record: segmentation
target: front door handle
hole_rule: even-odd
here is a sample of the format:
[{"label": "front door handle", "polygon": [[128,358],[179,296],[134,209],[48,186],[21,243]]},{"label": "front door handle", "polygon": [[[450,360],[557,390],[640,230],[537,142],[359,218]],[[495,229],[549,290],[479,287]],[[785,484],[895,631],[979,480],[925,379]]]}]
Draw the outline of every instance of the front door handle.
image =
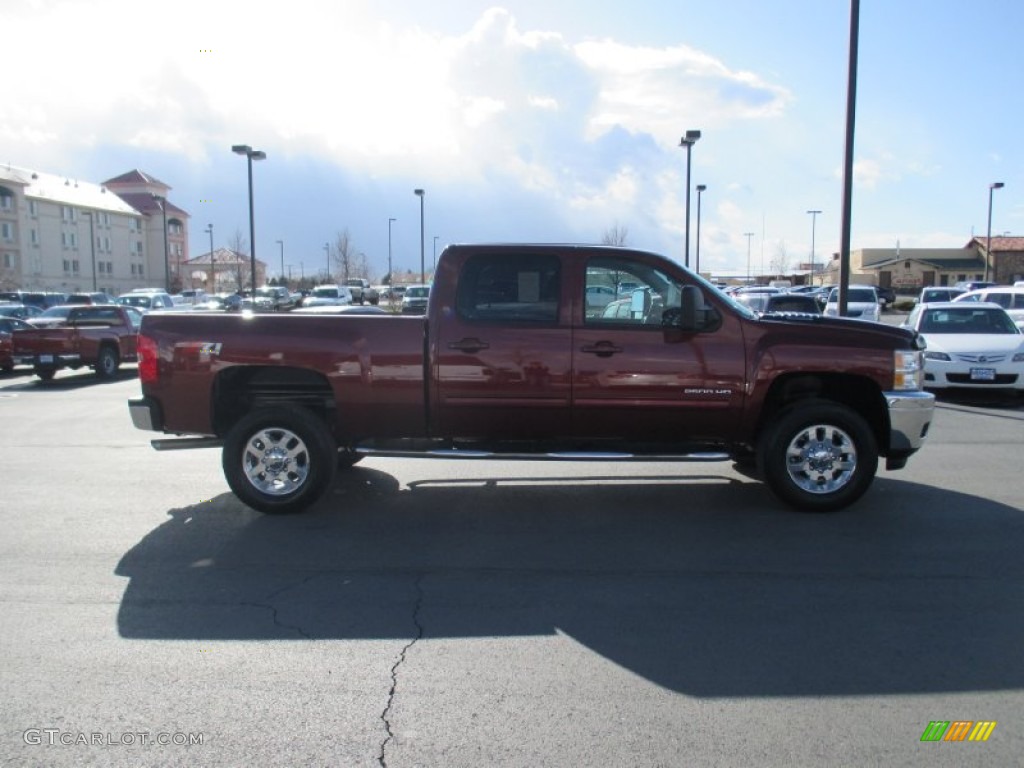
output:
[{"label": "front door handle", "polygon": [[614,354],[624,351],[623,348],[607,341],[601,341],[593,344],[585,345],[581,348],[581,352],[594,354],[600,357],[609,357]]},{"label": "front door handle", "polygon": [[474,337],[471,337],[447,344],[449,349],[470,353],[475,353],[485,349],[489,349],[489,344]]}]

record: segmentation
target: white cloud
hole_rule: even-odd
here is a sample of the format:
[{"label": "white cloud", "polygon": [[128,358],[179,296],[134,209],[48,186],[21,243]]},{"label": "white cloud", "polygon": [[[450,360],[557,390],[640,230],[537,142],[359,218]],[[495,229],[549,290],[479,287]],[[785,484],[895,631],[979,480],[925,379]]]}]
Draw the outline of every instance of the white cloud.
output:
[{"label": "white cloud", "polygon": [[376,178],[416,176],[442,182],[526,190],[547,210],[560,210],[596,233],[618,220],[640,241],[646,231],[661,239],[681,239],[683,187],[677,147],[679,131],[699,115],[703,128],[778,116],[792,100],[787,90],[687,46],[634,46],[611,40],[577,42],[553,31],[521,30],[510,12],[495,7],[468,24],[465,34],[447,36],[383,20],[370,3],[296,0],[270,14],[246,3],[181,0],[157,17],[142,17],[134,0],[44,3],[14,18],[5,40],[7,61],[23,62],[27,75],[8,78],[0,108],[0,137],[12,161],[32,164],[31,152],[53,167],[83,148],[129,146],[169,153],[200,167],[233,143],[246,142],[278,157],[309,155]]}]

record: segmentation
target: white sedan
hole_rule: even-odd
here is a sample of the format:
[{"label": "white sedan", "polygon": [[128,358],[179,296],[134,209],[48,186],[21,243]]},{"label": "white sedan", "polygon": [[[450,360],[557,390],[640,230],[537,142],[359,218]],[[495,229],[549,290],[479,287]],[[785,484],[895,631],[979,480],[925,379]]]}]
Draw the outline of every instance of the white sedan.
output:
[{"label": "white sedan", "polygon": [[993,303],[941,302],[916,305],[904,325],[918,331],[926,340],[924,388],[929,389],[962,388],[985,389],[1011,389],[1024,394],[1024,335],[1004,309]]}]

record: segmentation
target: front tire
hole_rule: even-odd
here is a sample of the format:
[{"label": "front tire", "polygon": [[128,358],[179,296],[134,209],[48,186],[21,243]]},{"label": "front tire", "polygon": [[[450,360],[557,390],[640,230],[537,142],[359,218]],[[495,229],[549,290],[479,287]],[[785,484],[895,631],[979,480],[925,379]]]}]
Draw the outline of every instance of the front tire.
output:
[{"label": "front tire", "polygon": [[799,403],[785,410],[766,431],[760,447],[759,458],[763,476],[773,493],[783,501],[803,511],[826,512],[841,509],[853,503],[867,491],[877,471],[878,450],[873,433],[863,418],[850,408],[836,403],[815,400]]},{"label": "front tire", "polygon": [[41,380],[45,382],[51,381],[54,377],[56,372],[56,368],[44,367],[38,367],[34,369],[35,375]]},{"label": "front tire", "polygon": [[274,406],[253,411],[241,419],[229,432],[223,448],[222,465],[226,480],[237,497],[253,509],[270,514],[289,514],[303,511],[317,501],[332,482],[335,470],[337,445],[326,423],[307,409],[294,406]]}]

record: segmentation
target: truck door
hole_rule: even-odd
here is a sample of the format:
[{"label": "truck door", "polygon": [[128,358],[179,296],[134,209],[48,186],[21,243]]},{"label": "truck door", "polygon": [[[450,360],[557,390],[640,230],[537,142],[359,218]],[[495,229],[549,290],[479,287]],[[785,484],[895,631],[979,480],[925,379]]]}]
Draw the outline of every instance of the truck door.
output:
[{"label": "truck door", "polygon": [[[678,307],[682,281],[654,262],[646,262],[635,257],[597,256],[586,261],[585,279],[580,281],[573,341],[573,435],[579,438],[659,442],[687,442],[722,436],[736,426],[744,398],[744,348],[738,319],[709,305],[705,315],[709,323],[697,334],[662,327],[662,314],[666,307]],[[601,307],[586,301],[587,289],[594,286],[609,288],[616,298]]]},{"label": "truck door", "polygon": [[431,297],[431,319],[436,335],[432,352],[436,434],[458,437],[506,439],[545,439],[567,435],[570,421],[571,364],[569,314],[563,298],[563,266],[559,256],[532,251],[520,254],[506,252],[470,254],[462,265],[452,304],[437,307]]}]

